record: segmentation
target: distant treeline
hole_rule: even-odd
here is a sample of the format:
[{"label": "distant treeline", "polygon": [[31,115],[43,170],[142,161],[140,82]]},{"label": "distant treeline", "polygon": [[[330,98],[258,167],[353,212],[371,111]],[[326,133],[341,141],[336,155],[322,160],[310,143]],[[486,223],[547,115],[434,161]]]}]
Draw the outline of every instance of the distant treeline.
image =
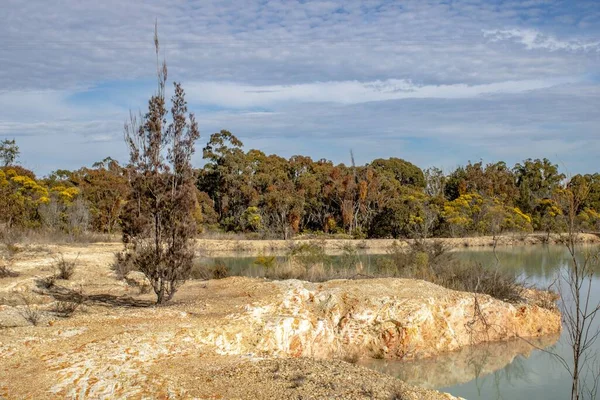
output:
[{"label": "distant treeline", "polygon": [[[325,159],[315,161],[305,156],[294,156],[288,159],[254,150],[244,151],[242,142],[226,130],[212,135],[203,152],[206,165],[197,171],[197,203],[194,217],[202,231],[221,231],[245,233],[255,238],[288,238],[298,234],[319,233],[346,235],[357,238],[462,236],[467,235],[497,235],[505,232],[564,231],[569,202],[576,201],[577,223],[581,230],[600,231],[600,174],[577,175],[567,179],[550,160],[528,159],[511,167],[502,162],[486,164],[470,162],[446,175],[438,167],[424,170],[400,158],[377,159],[363,166],[335,164]],[[0,158],[4,166],[0,168],[0,225],[11,228],[58,230],[75,235],[88,232],[119,233],[121,215],[130,189],[127,167],[110,158],[76,171],[58,170],[43,178],[37,178],[33,172],[15,164],[19,152],[15,141],[0,141]]]}]

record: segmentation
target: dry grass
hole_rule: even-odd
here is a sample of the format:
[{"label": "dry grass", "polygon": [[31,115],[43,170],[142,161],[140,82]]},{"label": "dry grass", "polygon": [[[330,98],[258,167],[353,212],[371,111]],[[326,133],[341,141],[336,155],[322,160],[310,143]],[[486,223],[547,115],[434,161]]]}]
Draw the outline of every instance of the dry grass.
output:
[{"label": "dry grass", "polygon": [[74,244],[89,244],[103,242],[116,242],[120,241],[120,236],[115,234],[105,234],[90,232],[75,234],[70,234],[60,230],[36,229],[12,229],[9,231],[5,231],[0,234],[2,241],[9,241],[23,245]]}]

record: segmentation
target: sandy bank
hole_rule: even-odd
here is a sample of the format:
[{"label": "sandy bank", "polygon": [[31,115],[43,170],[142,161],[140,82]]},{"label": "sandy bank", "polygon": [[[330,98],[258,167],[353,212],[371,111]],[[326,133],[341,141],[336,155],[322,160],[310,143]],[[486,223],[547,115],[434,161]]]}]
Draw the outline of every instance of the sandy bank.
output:
[{"label": "sandy bank", "polygon": [[[413,240],[407,239],[378,239],[356,240],[334,239],[309,239],[279,240],[229,240],[197,239],[198,249],[209,255],[229,254],[238,253],[259,254],[282,253],[299,244],[306,243],[315,243],[324,248],[327,253],[332,254],[342,252],[345,247],[349,246],[372,253],[383,253],[395,243],[401,246],[406,246]],[[513,235],[501,236],[497,238],[497,246],[503,246],[553,244],[561,243],[561,236],[555,234],[548,236],[544,234],[532,234],[528,235]],[[494,243],[494,238],[490,236],[483,236],[479,237],[453,238],[444,238],[426,239],[430,241],[439,241],[453,248],[478,247],[492,247]],[[579,234],[579,241],[583,243],[600,243],[600,237],[593,234]]]}]

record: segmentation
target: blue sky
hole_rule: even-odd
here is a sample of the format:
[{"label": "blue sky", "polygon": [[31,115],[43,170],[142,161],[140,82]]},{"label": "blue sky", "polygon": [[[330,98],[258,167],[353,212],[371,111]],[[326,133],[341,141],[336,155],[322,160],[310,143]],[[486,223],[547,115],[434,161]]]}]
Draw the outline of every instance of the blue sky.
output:
[{"label": "blue sky", "polygon": [[597,162],[600,145],[600,1],[511,1],[448,1],[421,0],[409,1],[181,0],[171,1],[3,0],[4,23],[0,27],[0,138],[15,138],[22,149],[21,163],[42,175],[59,168],[75,169],[110,156],[125,161],[127,157],[122,130],[130,110],[143,110],[154,89],[155,62],[152,46],[153,24],[158,18],[162,52],[169,66],[169,78],[183,82],[190,108],[197,116],[202,135],[194,162],[201,166],[201,149],[212,132],[228,128],[249,147],[286,156],[301,154],[348,163],[351,148],[359,165],[379,157],[402,157],[422,167],[439,166],[447,171],[470,160],[487,162],[503,160],[511,164],[527,158],[548,157],[571,173],[600,171]]}]

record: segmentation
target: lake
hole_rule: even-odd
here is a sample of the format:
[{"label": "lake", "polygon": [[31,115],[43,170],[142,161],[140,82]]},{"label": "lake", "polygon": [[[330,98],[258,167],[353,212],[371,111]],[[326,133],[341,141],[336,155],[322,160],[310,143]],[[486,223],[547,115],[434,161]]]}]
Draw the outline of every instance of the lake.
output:
[{"label": "lake", "polygon": [[[571,383],[569,374],[554,356],[537,348],[545,348],[560,355],[566,359],[570,359],[570,349],[567,344],[566,329],[563,334],[535,339],[530,344],[521,339],[470,347],[432,359],[408,362],[383,360],[367,360],[360,363],[366,366],[397,377],[411,384],[436,389],[469,399],[564,399],[569,397]],[[496,257],[490,248],[456,250],[457,257],[468,262],[480,262],[485,266],[501,268],[512,271],[524,278],[530,284],[543,288],[557,282],[557,278],[568,264],[570,256],[564,246],[498,247]],[[254,257],[229,257],[220,259],[235,273],[243,271],[244,275],[261,276],[261,267],[253,264]],[[378,259],[387,255],[357,254],[367,274],[374,267]],[[592,284],[591,297],[594,305],[600,302],[600,278],[594,277]],[[329,259],[333,264],[345,262],[344,256],[333,256]],[[595,342],[593,352],[600,353],[600,342]]]}]

